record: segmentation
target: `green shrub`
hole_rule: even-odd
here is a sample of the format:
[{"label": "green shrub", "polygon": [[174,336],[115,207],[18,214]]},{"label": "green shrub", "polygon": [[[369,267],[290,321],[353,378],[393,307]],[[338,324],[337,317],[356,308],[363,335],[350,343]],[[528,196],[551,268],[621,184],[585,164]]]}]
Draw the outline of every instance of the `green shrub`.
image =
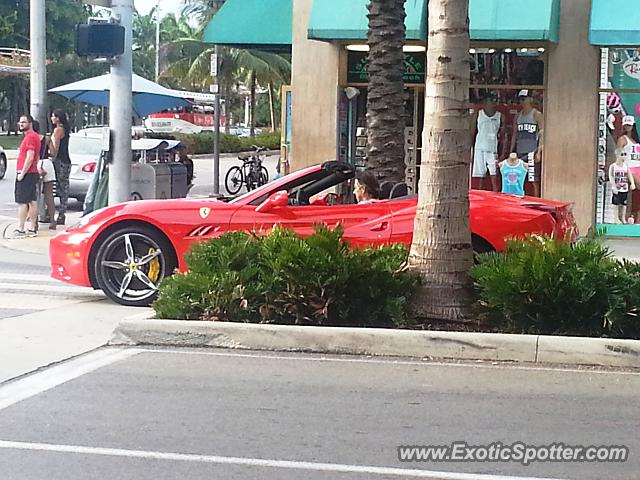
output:
[{"label": "green shrub", "polygon": [[[265,147],[270,150],[278,150],[280,147],[280,131],[266,131],[252,138],[241,138],[233,134],[220,133],[220,149],[221,153],[235,153],[253,150],[252,146],[256,145],[261,147]],[[180,134],[175,137],[186,145],[190,154],[196,155],[203,154],[212,154],[214,150],[214,137],[212,132],[203,132],[196,134],[184,135]]]},{"label": "green shrub", "polygon": [[303,238],[288,230],[276,228],[266,238],[244,233],[227,234],[216,240],[195,245],[185,257],[191,271],[166,279],[161,286],[158,299],[154,304],[155,313],[161,318],[196,319],[308,325],[368,326],[383,327],[405,326],[409,323],[407,314],[408,300],[417,285],[417,277],[402,270],[408,254],[403,246],[389,246],[380,248],[352,249],[341,239],[342,231],[338,229],[332,231],[325,227],[316,227],[316,234]]},{"label": "green shrub", "polygon": [[509,242],[505,253],[482,255],[471,272],[479,299],[479,316],[505,332],[541,334],[559,334],[640,338],[640,323],[636,317],[640,304],[640,267],[615,260],[606,246],[596,239],[590,238],[573,245],[553,239],[531,237],[525,240],[514,240]]},{"label": "green shrub", "polygon": [[265,131],[258,135],[253,138],[241,138],[243,151],[244,150],[248,151],[252,150],[252,146],[255,145],[262,147],[265,147],[270,150],[279,150],[281,143],[281,136],[280,131],[270,132],[272,131]]}]

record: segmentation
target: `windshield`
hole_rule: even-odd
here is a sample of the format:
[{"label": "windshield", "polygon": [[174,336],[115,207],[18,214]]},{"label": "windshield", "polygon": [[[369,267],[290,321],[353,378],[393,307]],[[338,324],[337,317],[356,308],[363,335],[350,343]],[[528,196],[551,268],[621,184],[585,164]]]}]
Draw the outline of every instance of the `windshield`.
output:
[{"label": "windshield", "polygon": [[102,149],[102,142],[100,138],[91,137],[87,137],[72,135],[69,141],[69,153],[72,155],[90,155],[99,156]]}]

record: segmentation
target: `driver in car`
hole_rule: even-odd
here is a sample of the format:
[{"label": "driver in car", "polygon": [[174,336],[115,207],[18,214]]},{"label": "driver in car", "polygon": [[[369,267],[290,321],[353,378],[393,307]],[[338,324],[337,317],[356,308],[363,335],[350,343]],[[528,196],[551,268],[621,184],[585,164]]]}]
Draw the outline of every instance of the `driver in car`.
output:
[{"label": "driver in car", "polygon": [[368,170],[356,174],[356,178],[353,192],[358,204],[363,204],[375,202],[380,199],[380,186],[378,181],[374,174]]}]

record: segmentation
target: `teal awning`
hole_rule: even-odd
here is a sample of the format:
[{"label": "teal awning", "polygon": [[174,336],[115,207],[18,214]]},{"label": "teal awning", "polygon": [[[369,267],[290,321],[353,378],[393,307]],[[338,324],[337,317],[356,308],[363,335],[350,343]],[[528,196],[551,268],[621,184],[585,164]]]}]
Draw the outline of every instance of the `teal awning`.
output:
[{"label": "teal awning", "polygon": [[227,0],[207,26],[204,32],[203,41],[208,43],[233,46],[241,48],[257,48],[269,50],[290,50],[292,42],[292,0]]},{"label": "teal awning", "polygon": [[[559,38],[559,14],[560,0],[470,0],[469,14],[471,39],[477,41],[552,41],[557,42]],[[314,0],[308,33],[309,38],[327,41],[366,40],[368,27],[367,6],[370,0]],[[405,7],[407,16],[405,22],[407,33],[407,40],[427,40],[427,8],[428,0],[406,0]]]},{"label": "teal awning", "polygon": [[470,36],[473,41],[547,41],[558,42],[559,36],[560,0],[469,0]]},{"label": "teal awning", "polygon": [[[371,0],[313,0],[313,5],[308,32],[308,38],[312,39],[329,41],[352,40],[366,40],[368,29],[367,6]],[[426,40],[427,34],[426,26],[427,20],[427,0],[406,0],[405,5],[406,16],[405,23],[407,40]]]},{"label": "teal awning", "polygon": [[627,0],[592,0],[592,5],[589,42],[593,45],[608,46],[640,46],[640,8]]}]

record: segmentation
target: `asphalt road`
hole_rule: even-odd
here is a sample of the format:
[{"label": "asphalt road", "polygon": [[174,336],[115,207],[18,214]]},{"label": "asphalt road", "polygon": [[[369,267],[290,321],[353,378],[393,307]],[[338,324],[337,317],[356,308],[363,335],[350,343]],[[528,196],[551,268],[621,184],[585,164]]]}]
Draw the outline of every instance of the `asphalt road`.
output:
[{"label": "asphalt road", "polygon": [[[161,479],[350,479],[429,478],[471,480],[484,473],[492,480],[508,478],[635,479],[640,468],[638,425],[640,381],[639,373],[540,369],[480,364],[443,364],[285,354],[240,353],[210,350],[150,351],[126,350],[103,350],[0,388],[0,471],[6,480],[80,480],[112,478]],[[405,463],[398,461],[398,445],[444,445],[461,440],[473,445],[520,441],[538,446],[560,441],[567,445],[627,445],[631,455],[627,463],[536,463],[527,467],[514,463]]]}]

